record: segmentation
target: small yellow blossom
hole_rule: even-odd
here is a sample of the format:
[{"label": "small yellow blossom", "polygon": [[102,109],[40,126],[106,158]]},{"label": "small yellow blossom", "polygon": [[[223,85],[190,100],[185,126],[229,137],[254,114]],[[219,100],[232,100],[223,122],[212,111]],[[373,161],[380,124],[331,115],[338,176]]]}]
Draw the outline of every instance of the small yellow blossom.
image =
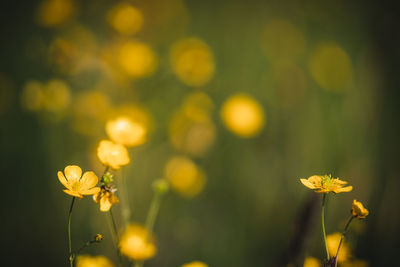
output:
[{"label": "small yellow blossom", "polygon": [[[335,257],[337,252],[338,247],[341,239],[341,233],[337,232],[331,234],[326,236],[327,242],[328,250],[331,257]],[[343,241],[341,245],[341,246],[338,257],[338,262],[341,263],[347,261],[351,256],[351,249],[349,245],[345,242]]]},{"label": "small yellow blossom", "polygon": [[95,238],[94,238],[97,243],[98,241],[98,243],[102,241],[103,239],[103,235],[99,234],[96,234]]},{"label": "small yellow blossom", "polygon": [[115,170],[117,170],[122,166],[127,165],[130,161],[129,155],[127,150],[124,146],[120,144],[116,144],[111,141],[107,140],[102,140],[99,144],[97,151],[97,155],[100,161],[105,165],[110,167]]},{"label": "small yellow blossom", "polygon": [[108,121],[106,125],[106,131],[111,140],[116,143],[128,146],[136,146],[142,144],[146,141],[146,136],[147,132],[145,127],[143,124],[136,122],[132,120],[128,117],[119,117],[114,120]]},{"label": "small yellow blossom", "polygon": [[321,261],[318,259],[314,257],[307,257],[304,262],[303,267],[321,267]]},{"label": "small yellow blossom", "polygon": [[353,216],[359,219],[367,218],[365,217],[368,216],[369,212],[363,205],[362,203],[354,199],[353,202],[351,212]]},{"label": "small yellow blossom", "polygon": [[266,115],[264,110],[257,100],[250,96],[242,93],[238,93],[228,98],[224,103],[221,109],[220,114],[223,122],[228,129],[240,137],[245,138],[249,138],[254,137],[259,134],[264,127],[266,120]]},{"label": "small yellow blossom", "polygon": [[59,181],[68,189],[62,190],[66,193],[72,196],[76,197],[83,198],[83,195],[92,195],[97,193],[101,190],[99,187],[95,187],[98,182],[98,177],[91,171],[85,172],[82,177],[82,171],[80,167],[75,165],[71,165],[65,167],[64,171],[65,175],[60,171],[57,173]]},{"label": "small yellow blossom", "polygon": [[170,183],[172,189],[179,194],[187,198],[191,198],[199,194],[204,188],[206,181],[206,177],[204,171],[199,167],[193,161],[187,157],[183,156],[173,156],[167,163],[164,170],[165,179]]},{"label": "small yellow blossom", "polygon": [[148,238],[148,232],[142,225],[133,224],[128,226],[125,232],[122,236],[120,242],[120,249],[122,254],[134,260],[145,260],[150,258],[154,256],[156,252],[156,248],[153,241],[151,236]]},{"label": "small yellow blossom", "polygon": [[81,255],[77,257],[76,262],[76,267],[113,267],[115,266],[109,259],[104,256],[98,255],[100,256]]},{"label": "small yellow blossom", "polygon": [[187,263],[182,265],[182,267],[208,267],[208,265],[203,262],[199,261],[192,261],[194,262]]},{"label": "small yellow blossom", "polygon": [[112,191],[105,188],[102,188],[101,191],[93,195],[93,199],[96,203],[100,203],[100,211],[105,212],[109,211],[111,207],[113,204],[117,204],[119,203],[119,199],[116,197]]},{"label": "small yellow blossom", "polygon": [[307,187],[314,190],[318,193],[326,193],[333,192],[335,193],[348,192],[352,191],[353,187],[349,186],[343,187],[343,186],[348,183],[339,179],[331,177],[331,175],[314,175],[306,179],[301,178],[300,181]]},{"label": "small yellow blossom", "polygon": [[127,36],[131,35],[137,32],[141,29],[143,22],[143,18],[142,14],[138,9],[127,3],[119,3],[114,7],[110,10],[107,16],[107,20],[114,29],[121,34]]}]

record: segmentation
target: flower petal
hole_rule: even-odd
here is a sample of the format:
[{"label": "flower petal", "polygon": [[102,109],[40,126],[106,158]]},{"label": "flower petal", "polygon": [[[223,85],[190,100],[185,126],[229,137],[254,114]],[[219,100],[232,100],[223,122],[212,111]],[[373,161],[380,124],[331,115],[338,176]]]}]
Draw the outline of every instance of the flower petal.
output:
[{"label": "flower petal", "polygon": [[101,211],[105,212],[109,211],[112,205],[112,203],[110,202],[108,197],[106,196],[105,196],[101,198],[100,203],[100,209]]},{"label": "flower petal", "polygon": [[300,179],[301,183],[307,187],[311,189],[316,189],[316,188],[313,183],[312,184],[309,180],[305,179],[301,178],[303,179]]},{"label": "flower petal", "polygon": [[334,183],[338,184],[343,185],[347,184],[348,182],[340,180],[341,179],[335,178],[334,181]]},{"label": "flower petal", "polygon": [[92,195],[97,193],[100,192],[101,188],[100,190],[100,187],[95,187],[93,188],[84,190],[80,190],[79,193],[83,195]]},{"label": "flower petal", "polygon": [[322,178],[321,177],[320,175],[314,175],[310,177],[307,180],[313,184],[316,185],[314,184],[320,185],[321,183]]},{"label": "flower petal", "polygon": [[66,177],[69,182],[77,181],[81,178],[82,172],[81,168],[78,166],[74,165],[70,165],[65,167],[64,172]]},{"label": "flower petal", "polygon": [[83,196],[77,192],[69,190],[70,189],[67,189],[63,190],[65,193],[75,197],[82,198],[83,198]]},{"label": "flower petal", "polygon": [[98,182],[98,178],[94,172],[90,171],[84,173],[80,181],[81,185],[81,189],[84,190],[94,187]]},{"label": "flower petal", "polygon": [[65,177],[63,173],[60,171],[58,171],[57,175],[59,180],[64,187],[69,188],[70,188],[68,182]]},{"label": "flower petal", "polygon": [[352,186],[348,186],[346,187],[338,188],[332,191],[335,193],[348,192],[352,191],[353,187]]}]

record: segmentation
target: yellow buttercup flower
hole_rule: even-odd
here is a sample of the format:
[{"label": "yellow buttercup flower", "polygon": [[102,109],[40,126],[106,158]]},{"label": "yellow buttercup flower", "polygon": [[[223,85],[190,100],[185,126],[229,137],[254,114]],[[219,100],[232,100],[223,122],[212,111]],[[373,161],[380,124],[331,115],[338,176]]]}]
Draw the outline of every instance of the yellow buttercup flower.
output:
[{"label": "yellow buttercup flower", "polygon": [[260,133],[263,128],[265,124],[266,119],[266,115],[262,106],[255,99],[248,95],[242,93],[238,93],[228,98],[222,106],[220,114],[223,122],[228,129],[238,136],[243,138],[247,138],[254,137]]},{"label": "yellow buttercup flower", "polygon": [[99,255],[100,256],[81,255],[77,257],[76,262],[76,267],[114,267],[115,265],[107,258],[103,256]]},{"label": "yellow buttercup flower", "polygon": [[101,162],[105,165],[110,167],[115,170],[119,169],[122,166],[127,165],[130,161],[129,155],[127,150],[124,146],[120,144],[116,144],[111,141],[107,140],[102,140],[99,144],[97,151],[97,155]]},{"label": "yellow buttercup flower", "polygon": [[135,122],[128,117],[119,117],[114,120],[108,121],[106,125],[106,131],[111,140],[116,143],[128,146],[136,146],[142,144],[146,141],[146,137],[147,131],[145,127],[142,123]]},{"label": "yellow buttercup flower", "polygon": [[354,199],[353,202],[351,212],[353,216],[359,219],[367,218],[365,217],[368,216],[369,212],[363,205],[362,203]]},{"label": "yellow buttercup flower", "polygon": [[117,204],[119,203],[119,199],[114,195],[113,191],[105,188],[102,188],[101,191],[93,195],[93,199],[96,203],[100,203],[100,211],[105,212],[109,211],[111,207],[113,204]]},{"label": "yellow buttercup flower", "polygon": [[182,265],[182,267],[208,267],[208,265],[203,262],[199,261],[192,261],[194,262],[187,263]]},{"label": "yellow buttercup flower", "polygon": [[74,165],[70,165],[65,167],[64,171],[65,175],[60,171],[57,173],[59,181],[66,187],[63,191],[68,194],[75,197],[83,198],[83,195],[91,195],[95,194],[100,191],[100,187],[95,187],[98,182],[98,177],[91,171],[85,172],[82,177],[82,169],[78,166]]},{"label": "yellow buttercup flower", "polygon": [[[341,233],[337,232],[334,233],[326,236],[329,255],[332,257],[336,257],[337,250],[341,239]],[[347,261],[351,256],[351,249],[349,245],[345,242],[343,240],[339,253],[338,258],[338,262],[341,263]]]},{"label": "yellow buttercup flower", "polygon": [[152,239],[152,237],[148,237],[148,233],[146,229],[142,226],[137,224],[133,224],[128,226],[125,232],[122,236],[120,242],[120,249],[122,254],[134,260],[145,260],[150,258],[154,256],[156,252],[156,248]]},{"label": "yellow buttercup flower", "polygon": [[107,19],[111,26],[118,32],[123,35],[129,36],[137,32],[141,29],[143,22],[143,18],[142,14],[138,9],[127,3],[119,3],[113,8],[108,12]]},{"label": "yellow buttercup flower", "polygon": [[330,175],[314,175],[306,179],[301,178],[300,181],[307,187],[314,190],[318,193],[327,193],[332,192],[337,193],[348,192],[352,191],[353,187],[352,186],[348,186],[344,187],[347,183],[346,181],[343,181],[337,178],[330,177],[332,176]]},{"label": "yellow buttercup flower", "polygon": [[321,267],[321,261],[318,259],[314,257],[307,257],[304,262],[303,267]]}]

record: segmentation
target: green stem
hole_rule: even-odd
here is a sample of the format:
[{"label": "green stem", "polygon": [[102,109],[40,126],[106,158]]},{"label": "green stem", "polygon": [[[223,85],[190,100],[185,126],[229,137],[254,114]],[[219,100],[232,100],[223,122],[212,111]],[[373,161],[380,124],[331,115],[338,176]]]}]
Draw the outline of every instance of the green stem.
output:
[{"label": "green stem", "polygon": [[117,228],[114,217],[112,213],[112,209],[111,207],[108,213],[109,216],[108,217],[111,225],[112,231],[111,230],[113,238],[115,247],[116,248],[119,259],[120,266],[122,263],[122,257],[119,250],[119,237]]},{"label": "green stem", "polygon": [[328,248],[326,236],[325,225],[325,207],[327,195],[327,193],[323,193],[322,204],[321,218],[322,226],[323,235],[325,247],[327,260],[329,261],[330,259]]},{"label": "green stem", "polygon": [[68,238],[69,252],[69,256],[70,266],[73,267],[74,256],[72,252],[71,232],[71,217],[74,204],[75,200],[75,197],[73,197],[71,203],[69,211],[68,222],[68,229],[67,227],[68,234]]},{"label": "green stem", "polygon": [[162,194],[161,194],[156,191],[153,197],[149,210],[146,220],[146,225],[145,223],[146,229],[146,241],[147,243],[152,234],[156,218],[157,218],[158,213],[161,202],[161,200]]},{"label": "green stem", "polygon": [[342,233],[340,241],[336,255],[335,260],[335,267],[337,267],[338,258],[339,252],[340,249],[345,236],[347,232],[347,230],[354,217],[354,216],[351,215],[346,224],[343,232]]}]

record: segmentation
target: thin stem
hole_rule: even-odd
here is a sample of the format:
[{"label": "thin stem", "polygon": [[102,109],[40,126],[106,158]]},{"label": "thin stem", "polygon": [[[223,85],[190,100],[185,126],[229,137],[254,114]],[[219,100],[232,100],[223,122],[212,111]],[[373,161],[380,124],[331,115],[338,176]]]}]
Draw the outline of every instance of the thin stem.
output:
[{"label": "thin stem", "polygon": [[148,241],[152,234],[156,218],[157,218],[158,213],[161,202],[161,199],[162,195],[156,191],[153,197],[149,210],[146,220],[146,225],[145,223],[146,229],[146,234],[147,232],[146,238],[146,242]]},{"label": "thin stem", "polygon": [[342,233],[340,241],[336,255],[335,260],[335,267],[337,267],[338,258],[339,252],[340,249],[345,236],[347,232],[347,230],[354,217],[354,216],[351,215],[348,220]]},{"label": "thin stem", "polygon": [[119,259],[120,266],[122,263],[122,258],[119,249],[119,237],[117,228],[114,217],[112,213],[112,209],[111,207],[108,213],[109,216],[108,217],[111,224],[112,232],[111,230],[113,238],[115,247],[116,248]]},{"label": "thin stem", "polygon": [[73,197],[71,203],[69,211],[68,221],[68,225],[67,229],[68,233],[68,238],[69,252],[69,256],[70,266],[73,267],[74,255],[72,254],[72,250],[71,233],[71,217],[74,204],[75,200],[75,197]]},{"label": "thin stem", "polygon": [[327,260],[329,261],[330,259],[328,248],[326,236],[325,225],[325,207],[327,195],[327,193],[323,193],[322,204],[321,218],[322,226],[323,235],[325,247]]}]

